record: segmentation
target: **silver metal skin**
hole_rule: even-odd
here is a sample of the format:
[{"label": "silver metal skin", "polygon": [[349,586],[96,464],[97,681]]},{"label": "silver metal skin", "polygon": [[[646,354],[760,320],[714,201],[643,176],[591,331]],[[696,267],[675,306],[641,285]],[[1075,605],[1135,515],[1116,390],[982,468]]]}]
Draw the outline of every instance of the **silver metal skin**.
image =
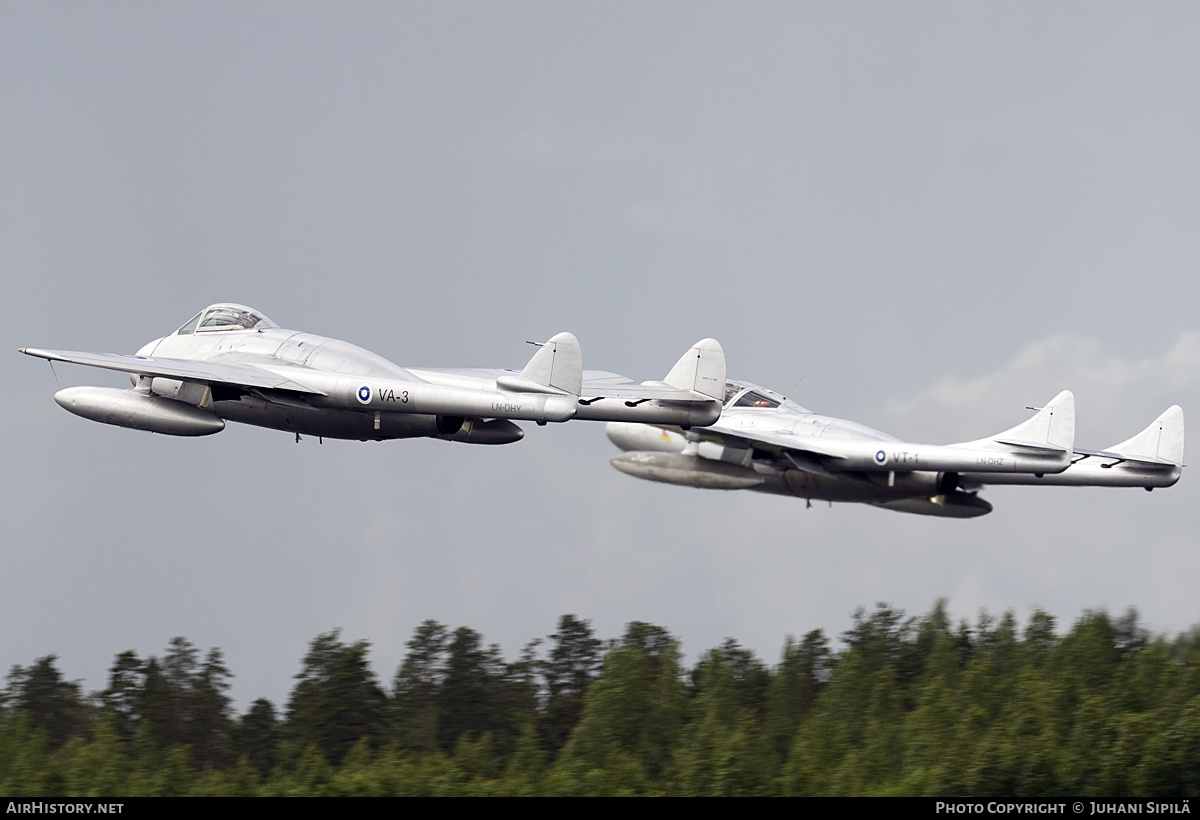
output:
[{"label": "silver metal skin", "polygon": [[476,444],[506,444],[522,439],[524,432],[512,421],[563,422],[575,418],[667,424],[686,430],[716,421],[725,377],[724,353],[715,339],[700,340],[688,350],[662,382],[636,382],[607,372],[583,372],[580,345],[571,333],[559,333],[540,346],[522,370],[409,370],[347,342],[282,328],[255,309],[227,302],[207,307],[173,333],[146,344],[134,356],[21,348],[26,355],[130,373],[132,390],[80,386],[60,391],[54,399],[70,412],[95,421],[171,435],[196,436],[220,432],[226,420],[320,437],[365,440],[429,437]]},{"label": "silver metal skin", "polygon": [[99,422],[179,436],[199,436],[217,433],[224,429],[225,422],[212,413],[182,402],[132,390],[100,387],[74,387],[61,390],[53,397],[58,404],[74,414]]},{"label": "silver metal skin", "polygon": [[972,518],[987,514],[993,507],[976,492],[988,484],[1038,484],[1068,486],[1169,487],[1179,479],[1183,464],[1184,430],[1182,409],[1172,406],[1140,434],[1100,452],[1074,448],[1074,398],[1065,390],[1023,423],[993,436],[957,445],[915,445],[853,422],[817,414],[772,391],[747,382],[727,381],[721,418],[709,427],[688,431],[664,425],[608,423],[607,436],[625,452],[610,461],[620,471],[647,480],[708,489],[745,489],[826,501],[867,503],[884,509],[939,517]]}]

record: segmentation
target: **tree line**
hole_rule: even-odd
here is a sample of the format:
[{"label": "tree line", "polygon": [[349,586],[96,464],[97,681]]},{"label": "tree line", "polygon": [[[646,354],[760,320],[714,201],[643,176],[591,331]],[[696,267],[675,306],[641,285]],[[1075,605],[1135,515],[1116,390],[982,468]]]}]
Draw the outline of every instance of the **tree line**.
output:
[{"label": "tree line", "polygon": [[63,679],[51,655],[11,669],[0,697],[0,794],[19,796],[252,795],[874,795],[1198,797],[1200,788],[1200,626],[1171,639],[1145,633],[1132,610],[1122,617],[1087,611],[1061,636],[1052,615],[1037,610],[1022,631],[1012,613],[954,624],[943,602],[916,618],[885,605],[857,613],[836,651],[820,629],[785,642],[779,662],[771,667],[732,639],[703,654],[690,669],[683,665],[679,641],[661,626],[633,621],[620,638],[601,641],[586,620],[565,614],[546,641],[533,641],[510,663],[475,630],[427,621],[416,629],[389,687],[371,671],[367,641],[346,642],[337,630],[312,640],[284,709],[262,698],[236,716],[227,693],[231,676],[219,648],[203,653],[184,638],[174,638],[161,656],[116,655],[105,690],[85,695],[80,685]]}]

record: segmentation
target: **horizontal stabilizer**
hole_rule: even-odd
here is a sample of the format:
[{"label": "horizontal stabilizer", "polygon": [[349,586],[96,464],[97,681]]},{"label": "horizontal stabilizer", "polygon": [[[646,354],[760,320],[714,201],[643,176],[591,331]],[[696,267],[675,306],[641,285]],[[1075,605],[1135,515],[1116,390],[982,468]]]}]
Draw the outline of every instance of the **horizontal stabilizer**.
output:
[{"label": "horizontal stabilizer", "polygon": [[715,339],[707,338],[696,342],[678,361],[663,380],[665,384],[681,389],[695,392],[719,401],[723,399],[726,376],[726,363],[722,347]]},{"label": "horizontal stabilizer", "polygon": [[1023,423],[1003,432],[968,444],[976,446],[985,446],[997,444],[1025,449],[1059,451],[1071,451],[1074,443],[1075,425],[1074,398],[1070,391],[1063,390],[1033,416]]},{"label": "horizontal stabilizer", "polygon": [[582,386],[582,356],[580,346],[575,336],[568,332],[560,332],[540,347],[521,372],[520,379],[538,386],[551,388],[578,396]]},{"label": "horizontal stabilizer", "polygon": [[1106,449],[1103,453],[1115,455],[1127,460],[1182,466],[1184,446],[1184,421],[1182,408],[1174,404],[1139,434],[1127,440]]}]

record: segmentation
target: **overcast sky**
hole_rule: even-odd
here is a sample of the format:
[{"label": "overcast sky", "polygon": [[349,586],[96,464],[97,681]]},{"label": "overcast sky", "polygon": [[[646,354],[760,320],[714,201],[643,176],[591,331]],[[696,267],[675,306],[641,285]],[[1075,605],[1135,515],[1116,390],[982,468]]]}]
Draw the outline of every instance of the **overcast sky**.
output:
[{"label": "overcast sky", "polygon": [[20,346],[130,353],[218,300],[252,304],[282,326],[349,340],[405,366],[521,366],[532,350],[523,341],[574,331],[587,367],[658,379],[696,338],[721,340],[733,376],[792,393],[801,404],[918,441],[946,444],[1014,426],[1061,388],[1076,392],[1079,446],[1102,448],[1135,434],[1172,403],[1200,409],[1200,48],[1200,7],[1193,3],[669,3],[138,3],[2,1],[0,39],[0,375],[0,517],[0,668],[56,653],[65,676],[100,690],[116,653],[160,654],[173,635],[225,651],[240,709],[262,695],[283,705],[309,641],[331,628],[372,643],[376,671],[389,682],[421,620],[474,627],[514,659],[525,641],[553,632],[559,615],[575,612],[611,638],[630,620],[654,621],[680,638],[690,661],[731,635],[774,664],[787,634],[844,632],[855,609],[884,601],[919,615],[945,596],[956,618],[1044,608],[1069,623],[1087,608],[1138,609],[1150,630],[1174,634],[1200,621],[1197,477],[1164,491],[1001,487],[984,492],[996,511],[970,522],[910,516],[863,507],[651,484],[617,473],[600,423],[529,427],[525,441],[496,449],[435,441],[295,443],[288,434],[233,425],[210,439],[178,439],[85,422],[53,404],[58,384],[127,385],[122,376],[19,357]]}]

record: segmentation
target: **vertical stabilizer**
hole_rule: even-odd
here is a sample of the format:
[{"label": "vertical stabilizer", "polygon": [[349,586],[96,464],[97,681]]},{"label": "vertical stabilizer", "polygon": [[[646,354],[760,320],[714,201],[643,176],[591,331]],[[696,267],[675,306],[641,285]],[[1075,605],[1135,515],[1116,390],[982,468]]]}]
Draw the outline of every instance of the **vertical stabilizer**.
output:
[{"label": "vertical stabilizer", "polygon": [[582,356],[580,346],[575,336],[568,332],[560,332],[540,347],[521,372],[520,377],[535,384],[560,390],[577,396],[582,390]]},{"label": "vertical stabilizer", "polygon": [[719,401],[723,400],[726,375],[726,363],[722,347],[715,339],[707,338],[696,342],[678,361],[663,380],[665,384],[681,389],[693,391]]},{"label": "vertical stabilizer", "polygon": [[1075,425],[1074,398],[1070,391],[1063,390],[1033,416],[1023,423],[1003,432],[969,444],[979,446],[998,444],[1030,448],[1071,451],[1074,445]]},{"label": "vertical stabilizer", "polygon": [[1108,448],[1106,452],[1114,453],[1135,460],[1139,459],[1166,462],[1179,466],[1183,465],[1184,437],[1184,421],[1182,408],[1176,405],[1168,409],[1145,429],[1134,437]]}]

